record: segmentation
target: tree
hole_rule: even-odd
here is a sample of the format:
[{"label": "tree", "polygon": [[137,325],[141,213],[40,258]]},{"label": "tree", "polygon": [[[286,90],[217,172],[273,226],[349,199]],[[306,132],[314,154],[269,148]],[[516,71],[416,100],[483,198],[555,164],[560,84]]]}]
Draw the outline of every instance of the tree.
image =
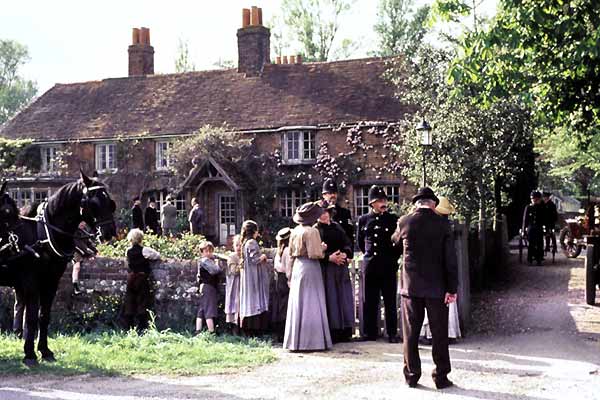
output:
[{"label": "tree", "polygon": [[[530,170],[533,157],[533,135],[530,110],[517,99],[507,98],[496,101],[487,108],[481,108],[469,101],[467,97],[451,96],[453,89],[446,79],[452,56],[451,52],[424,45],[417,51],[412,59],[401,58],[390,72],[393,83],[399,88],[398,95],[402,101],[420,106],[419,112],[410,118],[399,128],[403,136],[392,149],[392,158],[404,160],[403,174],[417,183],[422,173],[421,160],[426,156],[430,166],[428,172],[429,184],[456,202],[460,214],[468,221],[479,215],[480,222],[497,213],[502,205],[501,193],[525,171]],[[426,117],[434,128],[435,139],[431,150],[424,154],[413,128],[422,116]]]},{"label": "tree", "polygon": [[[288,29],[294,34],[298,41],[304,58],[308,61],[327,61],[330,57],[332,47],[340,26],[340,17],[350,9],[355,0],[283,0],[282,7],[282,11],[283,19]],[[348,47],[348,43],[346,39],[346,48]]]},{"label": "tree", "polygon": [[420,45],[427,30],[425,23],[428,18],[430,7],[426,5],[419,8],[413,12],[412,8],[413,0],[380,0],[378,15],[378,19],[374,29],[378,36],[379,45],[375,55],[385,57],[400,54],[405,54],[410,56]]},{"label": "tree", "polygon": [[[476,101],[482,101],[486,104],[507,96],[517,95],[534,108],[540,125],[550,129],[553,134],[566,134],[576,142],[578,149],[585,150],[592,144],[592,140],[600,131],[598,121],[600,117],[600,32],[597,28],[600,24],[600,13],[596,0],[580,0],[567,2],[551,0],[501,0],[498,13],[487,30],[473,33],[465,38],[461,56],[456,60],[450,72],[452,81],[472,88],[477,97]],[[560,131],[554,131],[553,127],[565,127]]]},{"label": "tree", "polygon": [[0,126],[30,102],[37,92],[36,83],[25,79],[19,75],[19,68],[29,60],[28,51],[26,47],[14,41],[8,40],[0,40]]},{"label": "tree", "polygon": [[189,50],[189,46],[187,41],[180,38],[178,41],[178,46],[177,55],[175,61],[175,72],[180,73],[194,71],[197,69],[190,57]]}]

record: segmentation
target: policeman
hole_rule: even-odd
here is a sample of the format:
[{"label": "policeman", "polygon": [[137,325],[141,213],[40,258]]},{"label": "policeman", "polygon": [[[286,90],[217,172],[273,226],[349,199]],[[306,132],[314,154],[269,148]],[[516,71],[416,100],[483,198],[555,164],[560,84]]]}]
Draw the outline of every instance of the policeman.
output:
[{"label": "policeman", "polygon": [[531,191],[531,204],[527,205],[524,210],[522,228],[522,232],[527,235],[528,245],[528,254],[527,258],[529,263],[532,264],[534,260],[537,262],[537,266],[542,264],[544,252],[543,243],[545,216],[545,210],[542,201],[542,194],[538,191]]},{"label": "policeman", "polygon": [[328,204],[336,204],[332,211],[332,220],[341,225],[350,241],[352,250],[354,247],[354,226],[351,215],[349,210],[340,206],[337,202],[338,196],[338,191],[337,184],[332,179],[328,178],[323,182],[322,195],[323,199],[327,201]]},{"label": "policeman", "polygon": [[397,307],[396,303],[397,285],[398,259],[400,255],[399,247],[392,242],[391,237],[395,230],[398,217],[387,212],[387,196],[385,190],[379,186],[372,186],[369,191],[368,200],[372,211],[360,217],[358,221],[358,231],[357,236],[358,246],[364,255],[365,287],[364,319],[363,324],[365,335],[364,340],[376,340],[378,335],[378,320],[380,291],[383,296],[385,309],[386,332],[390,343],[398,343],[397,332]]}]

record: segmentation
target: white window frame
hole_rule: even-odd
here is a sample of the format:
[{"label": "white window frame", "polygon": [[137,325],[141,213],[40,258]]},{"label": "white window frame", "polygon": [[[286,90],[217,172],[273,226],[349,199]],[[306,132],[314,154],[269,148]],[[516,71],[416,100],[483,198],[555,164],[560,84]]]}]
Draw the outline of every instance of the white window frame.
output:
[{"label": "white window frame", "polygon": [[[34,203],[32,202],[40,201],[40,202],[50,197],[52,192],[50,188],[22,188],[18,187],[10,189],[9,193],[10,195],[16,203],[18,208],[20,209],[27,205]],[[45,193],[44,199],[39,194],[37,200],[35,195],[40,193]]]},{"label": "white window frame", "polygon": [[283,161],[287,164],[294,164],[311,163],[316,161],[317,152],[316,139],[316,130],[290,130],[283,133],[282,138],[282,145]]},{"label": "white window frame", "polygon": [[168,170],[172,163],[172,160],[169,153],[173,146],[173,141],[163,140],[165,141],[156,141],[155,147],[156,163],[156,170],[163,171]]},{"label": "white window frame", "polygon": [[[107,142],[105,143],[99,143],[95,145],[95,165],[98,172],[117,172],[117,146],[115,142]],[[102,151],[103,149],[106,155],[106,159],[102,161]],[[111,148],[113,152],[112,163],[110,163],[110,154]]]},{"label": "white window frame", "polygon": [[[177,197],[172,200],[172,204],[176,206],[178,217],[185,216],[187,217],[188,213],[186,198],[185,193],[180,193]],[[147,194],[148,198],[153,196],[156,200],[156,209],[160,212],[163,206],[166,202],[166,198],[168,195],[168,193],[164,191],[157,191],[153,192],[148,192]]]},{"label": "white window frame", "polygon": [[[370,209],[368,201],[368,193],[371,185],[364,186],[356,186],[354,189],[354,210],[356,218],[360,217],[360,216],[370,212]],[[388,198],[388,202],[399,204],[400,200],[400,185],[382,185],[386,193]]]},{"label": "white window frame", "polygon": [[55,146],[40,146],[41,162],[41,172],[46,173],[52,173],[57,171],[57,156],[58,148]]},{"label": "white window frame", "polygon": [[291,218],[295,213],[297,208],[303,204],[311,200],[311,195],[308,193],[300,189],[285,189],[280,191],[279,192],[279,215],[283,217],[287,217]]}]

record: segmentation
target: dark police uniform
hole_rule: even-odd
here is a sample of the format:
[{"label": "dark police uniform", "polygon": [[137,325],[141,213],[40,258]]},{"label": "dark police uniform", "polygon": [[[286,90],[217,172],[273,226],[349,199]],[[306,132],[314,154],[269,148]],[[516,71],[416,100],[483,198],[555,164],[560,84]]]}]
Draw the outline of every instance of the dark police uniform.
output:
[{"label": "dark police uniform", "polygon": [[[546,231],[549,235],[546,236],[546,250],[549,251],[551,250],[551,246],[552,244],[552,249],[556,250],[556,239],[555,235],[550,234],[554,232],[555,226],[558,220],[558,213],[556,205],[552,200],[548,200],[550,201],[544,203],[545,215],[545,219],[544,224]],[[551,195],[548,193],[543,194],[548,197]]]},{"label": "dark police uniform", "polygon": [[143,215],[142,208],[138,205],[134,205],[131,210],[132,210],[132,222],[133,228],[135,228],[139,229],[143,231],[145,230]]},{"label": "dark police uniform", "polygon": [[529,263],[531,263],[535,260],[539,265],[542,262],[544,253],[543,242],[543,234],[545,219],[545,206],[541,203],[539,204],[530,204],[526,206],[524,211],[522,228],[524,233],[527,235],[528,245],[528,253],[527,258]]},{"label": "dark police uniform", "polygon": [[[352,249],[354,249],[354,233],[355,227],[351,215],[350,210],[335,204],[332,214],[332,220],[340,225],[343,229],[350,241]],[[322,194],[331,193],[338,193],[337,184],[333,180],[328,178],[324,181],[322,189]]]},{"label": "dark police uniform", "polygon": [[[385,309],[386,329],[389,338],[395,338],[397,334],[397,306],[396,302],[397,286],[398,259],[400,255],[399,247],[393,244],[391,237],[396,228],[398,217],[387,212],[379,214],[372,211],[369,213],[361,216],[358,221],[358,231],[357,236],[358,246],[364,255],[365,289],[364,317],[363,326],[367,339],[374,340],[378,335],[378,311],[380,291],[383,296]],[[369,203],[382,198],[387,198],[384,189],[373,185],[369,192]]]}]

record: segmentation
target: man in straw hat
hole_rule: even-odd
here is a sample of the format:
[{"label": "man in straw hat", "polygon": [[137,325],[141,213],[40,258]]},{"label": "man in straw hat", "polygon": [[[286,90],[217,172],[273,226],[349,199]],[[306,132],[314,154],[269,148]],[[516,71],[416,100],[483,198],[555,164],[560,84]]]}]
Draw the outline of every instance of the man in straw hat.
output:
[{"label": "man in straw hat", "polygon": [[421,361],[419,355],[418,342],[426,308],[432,333],[432,354],[435,365],[432,376],[437,388],[442,389],[454,385],[447,377],[451,369],[448,347],[448,305],[456,300],[458,277],[456,256],[450,222],[433,211],[440,202],[430,188],[422,188],[411,201],[417,206],[414,212],[399,219],[397,227],[392,240],[399,244],[404,255],[403,262],[401,286],[402,302],[402,324],[404,340],[404,374],[406,382],[410,387],[416,387],[421,375]]},{"label": "man in straw hat", "polygon": [[368,199],[371,210],[368,214],[362,215],[358,221],[358,231],[357,236],[358,246],[364,255],[365,287],[364,319],[363,324],[365,335],[364,340],[376,340],[378,335],[378,324],[379,307],[380,292],[383,296],[385,309],[386,332],[390,343],[398,343],[397,330],[397,306],[396,301],[399,248],[392,243],[391,236],[396,226],[397,217],[387,212],[387,196],[383,187],[374,185],[369,189]]}]

